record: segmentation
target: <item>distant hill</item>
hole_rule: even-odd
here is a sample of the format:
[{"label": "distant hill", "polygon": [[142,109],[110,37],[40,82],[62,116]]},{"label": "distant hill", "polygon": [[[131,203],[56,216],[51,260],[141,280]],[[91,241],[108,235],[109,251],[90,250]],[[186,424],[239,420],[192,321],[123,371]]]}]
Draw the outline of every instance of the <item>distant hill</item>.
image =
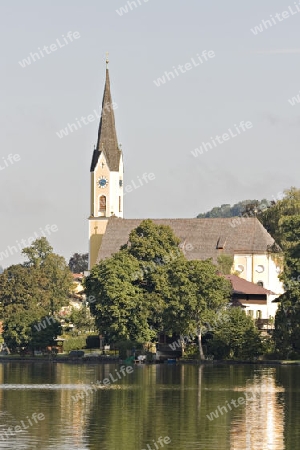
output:
[{"label": "distant hill", "polygon": [[[255,200],[247,200],[241,201],[237,203],[232,206],[229,204],[224,204],[219,207],[214,207],[209,211],[205,213],[201,213],[197,215],[197,218],[227,218],[232,217],[239,216],[250,211],[265,209],[275,203],[266,199],[259,200],[261,201]],[[261,205],[264,205],[262,209]]]}]

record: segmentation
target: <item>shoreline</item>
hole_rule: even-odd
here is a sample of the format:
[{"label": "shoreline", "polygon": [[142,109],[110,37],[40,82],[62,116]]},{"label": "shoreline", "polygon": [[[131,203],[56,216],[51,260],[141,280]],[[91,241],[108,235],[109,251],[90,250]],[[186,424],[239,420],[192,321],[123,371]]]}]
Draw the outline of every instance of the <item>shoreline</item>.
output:
[{"label": "shoreline", "polygon": [[[0,356],[0,363],[18,362],[21,363],[56,363],[79,364],[125,364],[124,360],[112,357],[70,357],[68,356],[55,358],[49,357],[28,357],[12,356],[6,357]],[[259,360],[255,361],[239,360],[206,360],[202,361],[198,360],[178,360],[175,365],[252,365],[300,365],[300,360]],[[138,365],[156,365],[165,364],[167,363],[161,362],[156,363],[152,361],[151,363],[135,364]]]}]

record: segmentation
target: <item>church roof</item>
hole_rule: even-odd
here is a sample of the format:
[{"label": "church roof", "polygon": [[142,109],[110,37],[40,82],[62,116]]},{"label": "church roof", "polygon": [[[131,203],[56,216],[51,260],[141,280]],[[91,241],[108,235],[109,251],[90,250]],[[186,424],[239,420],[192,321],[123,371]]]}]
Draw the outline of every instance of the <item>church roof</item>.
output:
[{"label": "church roof", "polygon": [[97,144],[93,154],[91,166],[91,171],[92,173],[95,169],[102,151],[104,154],[108,167],[112,171],[119,171],[119,166],[121,154],[121,150],[119,149],[115,125],[115,121],[112,98],[111,96],[109,72],[108,68],[106,68],[106,79],[102,104],[102,112],[99,127]]},{"label": "church roof", "polygon": [[[274,244],[274,240],[259,221],[257,218],[247,218],[240,220],[240,224],[233,223],[233,218],[209,218],[201,219],[196,218],[192,219],[153,219],[153,222],[158,225],[169,225],[173,230],[175,234],[181,241],[181,247],[185,255],[188,260],[201,260],[212,258],[215,263],[218,257],[222,253],[232,255],[239,253],[265,253]],[[123,219],[115,217],[109,217],[106,231],[103,237],[97,260],[98,262],[118,252],[121,246],[127,243],[130,232],[140,224],[143,219]]]}]

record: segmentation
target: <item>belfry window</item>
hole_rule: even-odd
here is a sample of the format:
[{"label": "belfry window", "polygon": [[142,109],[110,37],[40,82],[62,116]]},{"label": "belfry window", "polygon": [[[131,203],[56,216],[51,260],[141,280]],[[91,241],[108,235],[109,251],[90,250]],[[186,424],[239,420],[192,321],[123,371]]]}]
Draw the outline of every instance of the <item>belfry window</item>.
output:
[{"label": "belfry window", "polygon": [[99,197],[99,211],[100,213],[104,213],[105,215],[106,211],[106,197],[107,196],[103,195]]}]

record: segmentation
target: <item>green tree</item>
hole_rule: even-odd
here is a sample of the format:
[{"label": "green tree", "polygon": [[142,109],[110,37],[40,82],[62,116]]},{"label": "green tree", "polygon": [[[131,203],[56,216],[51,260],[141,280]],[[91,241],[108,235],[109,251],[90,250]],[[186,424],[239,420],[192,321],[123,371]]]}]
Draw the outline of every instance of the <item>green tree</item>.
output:
[{"label": "green tree", "polygon": [[[31,332],[29,341],[29,345],[31,349],[42,349],[48,346],[53,346],[57,343],[55,341],[56,337],[62,333],[62,328],[60,322],[57,320],[53,320],[52,316],[48,322],[44,316],[41,321],[39,320],[31,324]],[[43,326],[40,326],[42,322]]]},{"label": "green tree", "polygon": [[202,331],[208,323],[214,322],[219,311],[226,306],[230,298],[231,286],[229,281],[216,273],[216,268],[210,260],[202,261],[187,261],[182,257],[172,262],[163,268],[156,278],[156,287],[155,291],[165,303],[164,315],[163,316],[164,327],[170,334],[175,333],[182,335],[195,335],[198,337],[199,353],[200,359],[204,359],[204,355],[202,347]]},{"label": "green tree", "polygon": [[282,227],[282,223],[286,217],[296,216],[300,216],[300,189],[295,188],[294,186],[289,189],[284,191],[284,195],[282,199],[273,204],[270,208],[264,210],[260,216],[259,214],[259,219],[267,230],[275,240],[278,245],[285,251],[285,232]]},{"label": "green tree", "polygon": [[226,218],[240,216],[246,214],[251,217],[251,216],[255,216],[263,210],[271,206],[272,202],[265,199],[260,200],[262,201],[254,200],[247,200],[241,201],[237,203],[232,206],[229,204],[224,204],[219,207],[214,207],[209,211],[205,213],[198,214],[196,218]]},{"label": "green tree", "polygon": [[[178,256],[182,253],[178,247],[180,243],[180,239],[176,237],[173,231],[169,226],[163,225],[157,225],[149,219],[140,222],[142,223],[135,229],[131,231],[128,242],[122,249],[127,249],[128,253],[134,257],[139,261],[144,262],[150,262],[158,265],[162,265],[170,260],[170,257],[174,257]],[[150,272],[152,266],[150,264]]]},{"label": "green tree", "polygon": [[257,330],[251,317],[246,315],[242,308],[238,307],[229,307],[223,312],[222,321],[216,321],[214,328],[211,333],[211,339],[208,339],[208,351],[217,359],[238,359],[243,360],[252,359],[262,353],[262,344],[258,330]]},{"label": "green tree", "polygon": [[42,264],[43,264],[47,257],[53,253],[53,249],[45,237],[41,237],[43,238],[36,239],[30,246],[23,249],[22,253],[27,259],[22,266],[26,267],[31,267],[40,268]]},{"label": "green tree", "polygon": [[[37,338],[35,331],[34,325],[42,321],[45,317],[56,314],[59,310],[61,305],[69,302],[68,297],[73,282],[72,276],[64,259],[60,256],[53,253],[52,248],[44,237],[35,241],[30,247],[24,249],[23,253],[27,258],[24,264],[15,265],[8,268],[0,275],[0,285],[1,315],[4,322],[4,337],[7,343],[13,348],[36,343],[41,337]],[[54,326],[49,326],[49,331],[42,333],[44,337],[49,333],[48,345],[50,345],[56,332],[59,332],[59,328]]]},{"label": "green tree", "polygon": [[43,237],[33,242],[31,246],[23,249],[22,253],[26,256],[28,260],[24,262],[24,266],[32,269],[36,269],[39,279],[39,284],[45,293],[42,300],[42,305],[53,315],[58,312],[62,305],[65,304],[73,284],[73,278],[64,258],[54,253],[52,248],[45,237]]},{"label": "green tree", "polygon": [[25,306],[18,304],[8,304],[4,309],[4,318],[3,334],[4,340],[8,346],[13,352],[16,351],[17,347],[27,347],[31,341],[32,335],[32,325],[34,321],[39,321],[42,310],[34,304]]},{"label": "green tree", "polygon": [[284,197],[271,208],[265,211],[261,218],[263,224],[281,246],[284,258],[283,269],[280,278],[284,285],[285,292],[279,299],[281,303],[276,315],[274,337],[277,353],[283,357],[289,357],[291,352],[300,355],[299,332],[300,288],[300,190],[293,187],[284,192]]},{"label": "green tree", "polygon": [[155,338],[159,332],[164,330],[171,334],[175,332],[185,334],[192,332],[197,332],[201,357],[204,357],[201,344],[201,328],[205,322],[212,320],[218,309],[228,301],[231,288],[227,280],[217,275],[217,268],[209,261],[187,261],[178,246],[180,241],[173,233],[170,227],[155,225],[151,220],[145,220],[131,233],[127,244],[123,246],[120,252],[94,266],[85,283],[88,296],[94,296],[96,300],[91,306],[92,311],[96,318],[96,324],[101,334],[106,333],[111,339],[120,340],[129,340],[139,342],[148,342]]},{"label": "green tree", "polygon": [[91,315],[90,308],[87,304],[83,304],[81,308],[80,309],[76,308],[72,308],[72,313],[71,311],[70,319],[71,323],[73,323],[77,330],[84,332],[86,332],[94,329],[95,323],[95,319],[93,315]]},{"label": "green tree", "polygon": [[30,305],[36,306],[45,302],[46,302],[47,294],[43,288],[43,284],[41,281],[39,271],[33,267],[29,268],[20,264],[11,266],[4,270],[3,274],[0,275],[0,292],[1,304],[3,308],[3,314],[6,307],[10,305],[19,305],[25,308],[30,308]]},{"label": "green tree", "polygon": [[68,265],[72,273],[76,273],[78,274],[88,270],[88,253],[83,254],[81,253],[74,253],[71,257],[69,261]]},{"label": "green tree", "polygon": [[234,261],[234,259],[232,255],[222,254],[217,258],[217,266],[220,273],[224,275],[228,275],[231,274],[232,269]]},{"label": "green tree", "polygon": [[120,252],[94,266],[89,277],[85,281],[87,296],[95,296],[95,301],[91,306],[91,310],[96,318],[96,324],[101,334],[106,333],[109,339],[118,340],[131,340],[137,342],[149,342],[155,338],[161,325],[162,306],[154,295],[154,289],[153,274],[162,267],[182,254],[178,246],[180,241],[174,234],[171,228],[163,225],[159,226],[154,224],[151,220],[144,220],[136,229],[131,232],[127,244],[123,246]]},{"label": "green tree", "polygon": [[292,306],[289,306],[283,303],[279,307],[276,315],[275,322],[274,337],[276,349],[278,353],[278,357],[282,359],[300,359],[300,307],[299,303]]},{"label": "green tree", "polygon": [[281,303],[276,315],[274,337],[276,348],[280,355],[285,358],[291,358],[291,354],[300,359],[300,341],[299,337],[300,329],[300,215],[282,217],[280,222],[282,235],[282,244],[285,250],[284,269],[280,279],[284,282],[285,292],[279,299]]},{"label": "green tree", "polygon": [[140,272],[139,261],[125,251],[120,252],[94,266],[89,277],[88,276],[85,283],[88,296],[94,296],[95,300],[91,305],[91,311],[95,315],[96,325],[101,334],[106,334],[109,339],[116,341],[120,340],[145,341],[150,340],[153,334],[147,321],[149,315],[149,311],[147,307],[147,299],[143,297],[141,289],[136,281],[136,274]]}]

